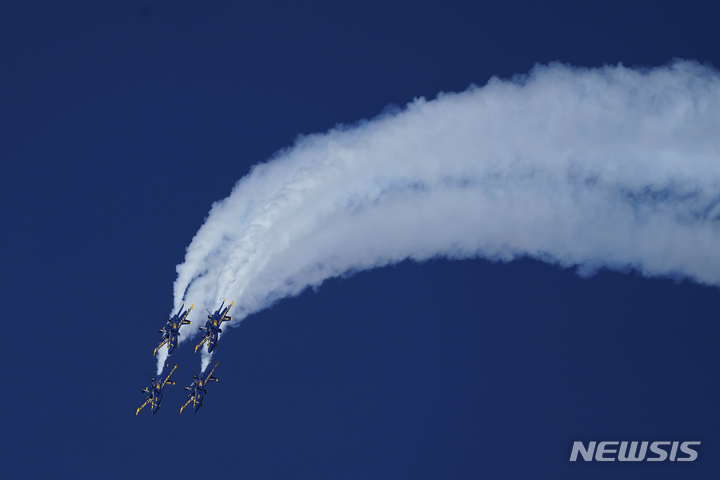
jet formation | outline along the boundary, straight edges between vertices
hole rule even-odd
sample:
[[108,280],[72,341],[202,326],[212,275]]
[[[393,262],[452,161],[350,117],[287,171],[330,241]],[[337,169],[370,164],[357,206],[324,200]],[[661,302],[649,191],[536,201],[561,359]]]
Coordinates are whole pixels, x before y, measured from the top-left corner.
[[[195,353],[205,344],[209,354],[216,348],[222,330],[221,323],[233,320],[228,314],[234,302],[226,306],[224,299],[221,305],[213,314],[208,313],[208,319],[203,326],[197,328],[203,332],[201,341],[195,348]],[[175,315],[167,319],[166,325],[158,331],[161,335],[161,343],[153,350],[154,357],[162,347],[167,344],[168,357],[178,346],[180,335],[179,331],[181,327],[192,323],[188,316],[193,309],[194,305],[186,310],[184,303]],[[212,375],[219,364],[218,361],[210,372],[192,376],[194,381],[184,390],[189,391],[187,401],[180,409],[180,413],[192,403],[194,412],[203,406],[204,396],[208,393],[206,387],[208,382],[219,380]],[[170,378],[177,368],[176,364],[164,379],[161,375],[157,381],[151,374],[151,385],[140,391],[146,394],[145,402],[136,410],[136,416],[147,405],[151,406],[152,416],[156,413],[159,408],[163,395],[163,388],[168,384],[176,385]]]

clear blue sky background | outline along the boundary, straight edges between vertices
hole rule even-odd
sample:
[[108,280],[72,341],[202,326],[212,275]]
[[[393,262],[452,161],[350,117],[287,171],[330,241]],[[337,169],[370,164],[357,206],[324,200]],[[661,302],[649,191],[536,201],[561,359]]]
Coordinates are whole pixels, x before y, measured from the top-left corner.
[[[3,308],[0,468],[3,478],[248,478],[252,479],[627,478],[713,478],[720,469],[720,353],[720,296],[716,288],[609,272],[583,280],[570,271],[526,259],[505,265],[481,261],[409,263],[331,281],[250,317],[222,339],[215,358],[221,363],[204,407],[196,414],[177,414],[199,360],[186,343],[170,359],[179,366],[157,415],[134,415],[156,361],[150,356],[171,306],[175,267],[214,201],[225,197],[249,168],[302,135],[375,116],[387,106],[487,82],[490,77],[525,73],[537,62],[559,61],[590,67],[621,62],[628,66],[658,66],[680,57],[720,66],[720,3],[714,1],[397,2],[233,2],[172,0],[140,2],[5,2],[0,9],[0,198],[2,213],[0,297]],[[568,463],[573,440],[701,440],[695,463]]]

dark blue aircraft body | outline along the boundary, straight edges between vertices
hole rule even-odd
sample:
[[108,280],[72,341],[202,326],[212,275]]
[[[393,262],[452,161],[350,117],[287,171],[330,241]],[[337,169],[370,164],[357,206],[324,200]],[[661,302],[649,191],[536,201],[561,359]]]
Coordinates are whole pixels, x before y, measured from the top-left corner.
[[152,415],[154,415],[160,406],[161,400],[163,395],[162,390],[167,383],[174,385],[175,383],[169,380],[171,376],[177,368],[177,364],[164,379],[161,376],[157,381],[153,378],[151,378],[151,385],[140,391],[147,394],[148,394],[143,405],[136,410],[136,416],[146,405],[150,404]]
[[158,332],[162,334],[162,343],[154,350],[153,355],[156,355],[158,350],[164,345],[168,344],[168,355],[171,355],[173,351],[177,347],[179,339],[179,330],[182,325],[186,325],[192,322],[186,318],[194,306],[193,304],[188,310],[183,310],[185,304],[183,304],[175,315],[167,320],[167,324]]
[[197,327],[204,332],[202,341],[196,346],[195,351],[196,353],[206,342],[208,353],[211,353],[217,345],[219,334],[222,333],[221,324],[232,320],[232,317],[226,316],[232,306],[233,302],[223,309],[224,300],[220,308],[212,314],[208,315],[208,319],[204,327]]
[[199,378],[195,375],[193,382],[189,387],[184,388],[192,392],[188,394],[189,400],[179,409],[181,414],[186,406],[187,407],[191,402],[195,413],[203,405],[204,395],[208,392],[205,388],[208,381],[218,381],[218,379],[212,376],[219,363],[218,361],[208,374],[201,374]]

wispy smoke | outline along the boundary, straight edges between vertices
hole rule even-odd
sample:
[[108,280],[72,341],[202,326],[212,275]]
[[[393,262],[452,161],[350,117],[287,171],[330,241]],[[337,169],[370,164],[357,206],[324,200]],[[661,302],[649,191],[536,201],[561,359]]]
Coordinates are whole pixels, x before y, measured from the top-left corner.
[[[620,66],[585,70],[558,64],[535,67],[530,74],[509,80],[491,79],[485,87],[472,87],[463,93],[441,94],[434,100],[416,99],[401,112],[303,137],[269,161],[255,166],[235,187],[229,197],[216,203],[188,248],[174,287],[174,310],[184,301],[195,304],[198,311],[215,310],[223,299],[235,300],[234,321],[331,277],[412,259],[418,261],[440,256],[456,259],[476,257],[507,261],[520,256],[530,256],[589,274],[598,268],[633,269],[647,275],[687,277],[701,283],[720,284],[720,75],[715,69],[684,61],[642,72]],[[198,329],[183,326],[181,340]]]
[[165,363],[168,357],[168,349],[167,345],[165,345],[159,349],[156,355],[157,359],[157,376],[159,377],[162,373]]

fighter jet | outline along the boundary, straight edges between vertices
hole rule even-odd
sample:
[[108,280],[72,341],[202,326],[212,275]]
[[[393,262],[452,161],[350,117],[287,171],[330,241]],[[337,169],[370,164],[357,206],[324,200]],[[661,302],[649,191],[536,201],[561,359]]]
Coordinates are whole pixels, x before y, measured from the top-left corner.
[[199,379],[197,375],[193,377],[193,381],[191,385],[185,388],[186,391],[192,391],[188,394],[189,400],[179,409],[181,414],[186,406],[187,407],[191,402],[195,413],[203,405],[204,395],[208,393],[205,389],[207,382],[212,381],[217,381],[219,380],[211,375],[220,363],[218,361],[209,373],[210,374],[201,374]]
[[224,300],[220,308],[212,314],[208,316],[205,326],[199,327],[197,328],[203,332],[202,341],[196,346],[195,351],[196,352],[201,348],[204,343],[207,343],[208,353],[211,353],[216,346],[219,337],[219,333],[222,333],[221,324],[232,320],[232,317],[226,316],[234,302],[232,302],[223,310]]
[[172,317],[168,318],[166,325],[161,329],[158,332],[162,334],[162,340],[160,345],[156,347],[153,353],[153,357],[161,347],[166,344],[168,345],[168,355],[172,354],[173,350],[177,347],[179,338],[179,330],[182,325],[190,324],[192,322],[187,319],[188,313],[193,310],[194,304],[187,310],[183,311],[184,303],[177,313]]
[[163,395],[162,390],[168,383],[173,385],[176,383],[168,380],[177,368],[177,364],[163,380],[161,376],[157,381],[151,377],[151,385],[140,391],[147,394],[148,394],[142,406],[137,409],[136,414],[137,416],[142,409],[150,403],[153,416],[160,406],[161,400]]

